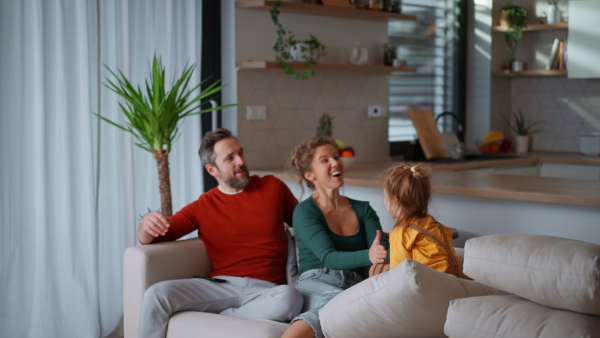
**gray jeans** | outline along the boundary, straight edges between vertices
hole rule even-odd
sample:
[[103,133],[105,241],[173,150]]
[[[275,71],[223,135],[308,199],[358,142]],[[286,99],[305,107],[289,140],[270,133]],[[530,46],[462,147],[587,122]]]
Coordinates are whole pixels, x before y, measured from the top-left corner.
[[346,270],[332,270],[328,268],[316,269],[306,271],[299,276],[296,284],[296,288],[302,295],[304,299],[304,304],[302,310],[304,312],[292,320],[295,321],[301,319],[308,323],[312,328],[315,333],[314,337],[318,338],[323,336],[318,312],[324,306],[333,298],[344,290],[362,281],[362,278],[354,272]]
[[302,296],[293,286],[276,284],[271,282],[250,278],[226,276],[217,277],[229,281],[225,283],[219,283],[197,278],[165,281],[154,284],[145,292],[140,317],[138,334],[140,338],[165,337],[169,317],[176,312],[185,311],[196,311],[218,313],[230,316],[248,318],[258,318],[284,322],[288,322],[300,313],[302,306]]

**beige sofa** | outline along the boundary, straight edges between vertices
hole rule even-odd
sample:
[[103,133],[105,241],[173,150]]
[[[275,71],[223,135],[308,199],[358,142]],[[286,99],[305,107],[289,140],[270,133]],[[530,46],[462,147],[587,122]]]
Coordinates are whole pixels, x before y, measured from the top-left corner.
[[[154,244],[150,245],[129,247],[125,252],[124,271],[124,332],[126,338],[138,338],[138,324],[143,296],[146,289],[155,283],[166,280],[189,278],[193,276],[207,276],[211,268],[211,264],[202,241],[198,239],[187,240]],[[266,320],[244,319],[209,313],[193,312],[188,311],[174,314],[170,319],[167,332],[167,337],[236,337],[261,338],[280,337],[287,328],[287,324]]]
[[[340,294],[322,309],[320,314],[324,332],[328,338],[348,337],[558,337],[565,329],[577,334],[564,336],[599,337],[600,331],[600,280],[600,246],[583,242],[529,235],[494,235],[468,240],[464,251],[457,248],[457,253],[465,262],[465,273],[476,281],[462,280],[450,275],[438,272],[412,260],[408,260],[388,272],[372,277]],[[125,338],[137,338],[137,328],[144,291],[155,282],[208,274],[210,263],[203,244],[199,239],[130,247],[125,252],[124,309]],[[216,314],[195,312],[182,312],[171,316],[166,337],[280,337],[289,325],[272,321],[234,318]],[[505,316],[498,316],[499,311],[505,311]]]

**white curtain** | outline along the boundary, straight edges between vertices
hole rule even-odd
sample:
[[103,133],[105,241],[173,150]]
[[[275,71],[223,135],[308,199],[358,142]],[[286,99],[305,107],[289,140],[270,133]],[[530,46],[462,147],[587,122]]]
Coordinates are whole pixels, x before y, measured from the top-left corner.
[[[133,0],[0,0],[0,337],[105,337],[122,335],[122,311],[123,253],[128,246],[137,244],[136,231],[139,215],[160,208],[156,163],[150,154],[134,146],[130,136],[105,122],[99,122],[93,113],[97,112],[115,121],[124,121],[117,104],[119,98],[102,85],[109,75],[103,65],[123,71],[134,83],[142,86],[149,73],[148,64],[155,53],[162,58],[169,79],[181,72],[185,63],[200,63],[201,1]],[[197,155],[200,139],[200,117],[191,117],[181,126],[182,134],[170,156],[173,209],[177,210],[198,197],[202,190],[200,162]],[[194,78],[199,81],[201,75],[198,67]]]

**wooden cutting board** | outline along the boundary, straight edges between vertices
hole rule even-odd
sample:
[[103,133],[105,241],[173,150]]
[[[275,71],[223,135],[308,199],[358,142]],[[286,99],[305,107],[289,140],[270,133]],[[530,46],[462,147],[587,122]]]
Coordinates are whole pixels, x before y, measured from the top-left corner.
[[408,111],[408,115],[412,121],[418,135],[419,142],[423,150],[426,159],[437,158],[450,158],[444,146],[442,136],[436,124],[431,111],[421,110],[412,110],[412,109]]

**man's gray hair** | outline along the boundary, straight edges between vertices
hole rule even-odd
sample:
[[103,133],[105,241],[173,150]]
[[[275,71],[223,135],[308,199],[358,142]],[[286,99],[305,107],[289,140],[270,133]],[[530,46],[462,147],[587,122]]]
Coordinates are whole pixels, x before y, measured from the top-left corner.
[[200,149],[199,149],[198,153],[203,164],[204,165],[209,164],[216,165],[215,160],[214,146],[218,141],[229,138],[235,138],[230,131],[224,128],[220,128],[208,133],[203,137]]

